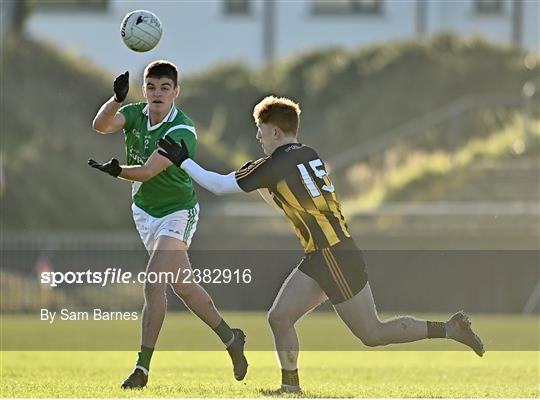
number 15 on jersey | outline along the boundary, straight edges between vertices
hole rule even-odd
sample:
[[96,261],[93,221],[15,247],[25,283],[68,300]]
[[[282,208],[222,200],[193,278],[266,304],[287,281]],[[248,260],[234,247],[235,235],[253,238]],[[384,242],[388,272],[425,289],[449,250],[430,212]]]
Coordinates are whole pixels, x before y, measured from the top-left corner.
[[[320,159],[316,159],[308,162],[309,165],[312,170],[317,178],[322,179],[324,183],[320,188],[325,191],[332,193],[334,192],[334,187],[329,178],[322,162]],[[302,177],[302,180],[306,188],[312,197],[317,197],[321,195],[319,187],[313,180],[306,167],[303,163],[299,163],[297,167]]]

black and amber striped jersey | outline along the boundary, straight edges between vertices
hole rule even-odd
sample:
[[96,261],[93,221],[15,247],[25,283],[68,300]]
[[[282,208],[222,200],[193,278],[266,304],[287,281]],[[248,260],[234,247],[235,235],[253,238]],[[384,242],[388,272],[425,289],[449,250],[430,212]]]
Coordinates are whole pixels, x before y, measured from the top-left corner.
[[284,212],[292,224],[296,233],[306,253],[330,247],[350,237],[333,185],[326,173],[325,166],[314,149],[296,142],[278,147],[270,156],[246,164],[235,173],[236,180],[241,189],[246,192],[262,188],[268,188],[274,201]]

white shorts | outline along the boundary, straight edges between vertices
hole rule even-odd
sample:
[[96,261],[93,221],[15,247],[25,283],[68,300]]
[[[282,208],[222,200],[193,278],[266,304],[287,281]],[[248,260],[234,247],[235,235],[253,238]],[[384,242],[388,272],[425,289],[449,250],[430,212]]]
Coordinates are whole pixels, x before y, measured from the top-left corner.
[[148,252],[152,251],[155,243],[160,236],[167,236],[172,237],[184,242],[189,246],[196,229],[199,213],[199,205],[197,204],[193,208],[185,210],[180,210],[160,218],[153,217],[143,210],[134,204],[132,204],[133,219],[140,236]]

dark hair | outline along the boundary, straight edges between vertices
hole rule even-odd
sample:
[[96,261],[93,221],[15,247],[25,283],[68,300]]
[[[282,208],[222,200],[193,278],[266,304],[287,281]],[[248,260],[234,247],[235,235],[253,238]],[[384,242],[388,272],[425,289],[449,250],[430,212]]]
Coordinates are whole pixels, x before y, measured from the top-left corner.
[[176,87],[178,83],[178,71],[176,65],[168,61],[162,60],[158,60],[149,64],[145,69],[144,74],[144,78],[152,77],[157,79],[164,77],[171,79],[174,83],[174,87]]
[[255,106],[253,111],[253,115],[256,123],[270,123],[280,128],[285,134],[297,134],[299,126],[299,118],[301,111],[299,105],[290,99],[282,97],[278,98],[274,96],[268,96]]

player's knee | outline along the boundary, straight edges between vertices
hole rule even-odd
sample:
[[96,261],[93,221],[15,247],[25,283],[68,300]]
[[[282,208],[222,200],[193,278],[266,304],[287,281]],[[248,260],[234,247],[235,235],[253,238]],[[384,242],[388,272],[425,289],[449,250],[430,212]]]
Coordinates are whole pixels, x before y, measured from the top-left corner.
[[155,283],[145,282],[144,287],[144,294],[146,299],[150,299],[157,296],[165,296],[165,285],[160,283]]
[[293,324],[290,319],[285,312],[281,311],[278,309],[272,308],[267,315],[268,322],[272,329],[288,328]]
[[377,335],[365,335],[360,337],[360,339],[364,345],[368,346],[369,347],[375,347],[380,346],[384,344]]
[[361,340],[363,344],[369,347],[373,347],[380,346],[385,344],[381,336],[377,330],[373,329],[371,330],[365,330],[353,332],[357,338],[358,337]]
[[180,297],[181,299],[185,300],[189,300],[193,295],[196,289],[197,285],[198,284],[192,283],[183,283],[179,284],[171,285],[176,295]]

